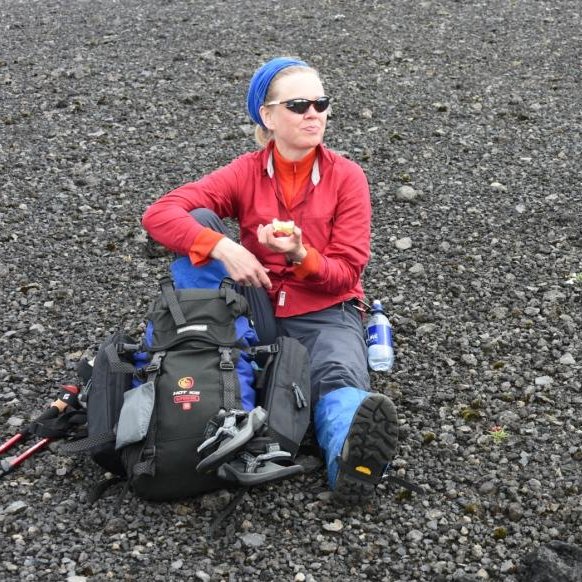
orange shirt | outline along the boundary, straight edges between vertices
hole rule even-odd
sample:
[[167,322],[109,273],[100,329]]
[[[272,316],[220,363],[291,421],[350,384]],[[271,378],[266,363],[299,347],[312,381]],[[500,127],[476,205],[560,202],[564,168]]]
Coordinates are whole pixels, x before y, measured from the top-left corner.
[[283,157],[275,146],[274,153],[275,175],[280,188],[281,188],[287,208],[289,208],[295,197],[299,192],[305,188],[310,177],[311,172],[316,155],[316,151],[314,147],[308,154],[298,161],[290,161]]

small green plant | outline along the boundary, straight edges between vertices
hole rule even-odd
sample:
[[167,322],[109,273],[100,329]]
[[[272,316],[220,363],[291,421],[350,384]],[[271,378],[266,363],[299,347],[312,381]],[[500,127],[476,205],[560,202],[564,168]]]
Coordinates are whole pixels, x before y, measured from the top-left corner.
[[478,515],[482,513],[482,509],[481,505],[477,502],[470,502],[465,505],[464,510],[466,514],[471,515]]
[[412,497],[412,492],[406,489],[402,489],[395,494],[395,498],[397,502],[402,503],[409,501]]
[[569,274],[569,277],[566,282],[568,284],[582,284],[582,272],[578,273],[573,272]]
[[459,414],[466,422],[475,421],[480,419],[482,415],[481,415],[480,411],[474,408],[470,407],[465,407],[461,409]]
[[422,441],[424,445],[427,445],[434,441],[436,437],[435,433],[431,431],[427,431],[422,434]]
[[494,444],[499,445],[503,443],[509,436],[508,432],[507,432],[503,426],[495,425],[489,430],[489,434],[493,440]]
[[505,539],[508,535],[508,531],[506,527],[500,526],[501,527],[496,527],[493,531],[493,536],[495,540],[500,540]]
[[483,406],[483,402],[481,398],[479,396],[471,401],[470,406],[474,409],[481,409]]

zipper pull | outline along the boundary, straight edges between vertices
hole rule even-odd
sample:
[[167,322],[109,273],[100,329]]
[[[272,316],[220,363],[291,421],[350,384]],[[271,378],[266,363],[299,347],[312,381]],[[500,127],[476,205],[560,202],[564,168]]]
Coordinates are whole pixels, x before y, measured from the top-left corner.
[[293,382],[291,386],[295,396],[296,404],[297,408],[301,409],[302,408],[307,407],[307,402],[302,391],[300,387],[297,383]]

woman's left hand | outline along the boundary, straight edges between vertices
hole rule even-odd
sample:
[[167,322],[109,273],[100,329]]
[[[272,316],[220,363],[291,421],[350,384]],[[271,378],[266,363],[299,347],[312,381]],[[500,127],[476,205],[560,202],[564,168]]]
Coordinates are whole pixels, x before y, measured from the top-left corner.
[[299,262],[303,260],[307,254],[307,251],[303,245],[302,240],[302,230],[296,225],[292,234],[288,236],[275,236],[272,224],[262,225],[257,226],[257,233],[258,241],[272,251],[286,254],[288,258],[295,262]]

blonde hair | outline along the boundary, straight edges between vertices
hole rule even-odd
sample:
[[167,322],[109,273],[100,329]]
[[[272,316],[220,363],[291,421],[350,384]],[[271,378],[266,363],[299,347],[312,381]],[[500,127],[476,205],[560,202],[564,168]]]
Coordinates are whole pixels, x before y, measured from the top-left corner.
[[[319,80],[319,74],[317,70],[311,67],[299,66],[290,66],[283,69],[275,75],[270,84],[266,93],[264,102],[266,103],[274,100],[275,92],[276,94],[275,87],[277,81],[286,76],[299,72],[310,72],[316,75]],[[255,127],[254,137],[257,144],[263,147],[271,140],[273,139],[273,132],[265,127],[257,124]]]

